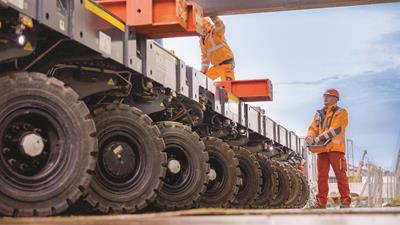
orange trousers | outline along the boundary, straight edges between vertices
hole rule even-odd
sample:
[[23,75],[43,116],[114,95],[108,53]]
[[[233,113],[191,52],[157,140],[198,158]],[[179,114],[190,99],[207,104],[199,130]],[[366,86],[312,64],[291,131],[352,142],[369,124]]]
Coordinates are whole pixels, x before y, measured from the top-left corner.
[[340,193],[341,197],[341,205],[350,205],[351,201],[350,192],[347,175],[347,166],[346,161],[345,154],[341,152],[328,152],[326,153],[322,153],[318,154],[317,158],[318,180],[318,193],[316,197],[317,198],[317,202],[320,206],[325,207],[327,203],[327,198],[329,190],[329,186],[328,182],[330,166],[331,165],[337,179],[338,189]]

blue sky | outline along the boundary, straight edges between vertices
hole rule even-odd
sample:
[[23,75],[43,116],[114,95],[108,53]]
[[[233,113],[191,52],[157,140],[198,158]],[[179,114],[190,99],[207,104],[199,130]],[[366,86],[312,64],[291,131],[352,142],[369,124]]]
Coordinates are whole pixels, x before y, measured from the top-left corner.
[[[274,86],[274,102],[253,104],[263,106],[269,116],[300,135],[305,135],[315,110],[322,106],[322,92],[329,87],[338,88],[342,96],[341,106],[348,109],[350,116],[350,123],[348,127],[348,138],[353,139],[355,144],[355,162],[358,163],[363,149],[369,149],[368,159],[388,168],[393,166],[400,128],[400,3],[386,4],[281,12],[228,16],[222,17],[227,27],[226,37],[235,54],[237,79],[270,78]],[[200,69],[200,51],[197,37],[165,39],[164,46],[173,51],[189,65]]]

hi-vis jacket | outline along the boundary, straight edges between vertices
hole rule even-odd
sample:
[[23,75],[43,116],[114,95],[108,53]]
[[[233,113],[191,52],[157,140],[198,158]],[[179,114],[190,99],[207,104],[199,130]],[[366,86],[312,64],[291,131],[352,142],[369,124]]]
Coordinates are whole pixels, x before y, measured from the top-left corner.
[[214,66],[220,65],[224,61],[234,58],[233,52],[228,45],[225,38],[225,26],[222,20],[217,17],[212,19],[215,25],[215,28],[211,29],[212,30],[200,38],[200,42],[202,57],[202,71],[206,71],[209,67],[210,63]]
[[315,145],[325,145],[325,152],[330,152],[332,151],[345,153],[346,138],[345,137],[346,128],[348,123],[348,111],[335,105],[317,111],[311,124],[308,131],[308,135],[315,139]]

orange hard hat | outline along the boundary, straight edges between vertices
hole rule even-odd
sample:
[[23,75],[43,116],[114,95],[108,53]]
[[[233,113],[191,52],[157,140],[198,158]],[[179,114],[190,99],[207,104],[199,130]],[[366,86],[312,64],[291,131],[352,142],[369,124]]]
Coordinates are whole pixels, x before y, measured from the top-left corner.
[[325,95],[336,97],[339,99],[339,93],[336,89],[332,88],[328,89],[324,92],[324,96]]

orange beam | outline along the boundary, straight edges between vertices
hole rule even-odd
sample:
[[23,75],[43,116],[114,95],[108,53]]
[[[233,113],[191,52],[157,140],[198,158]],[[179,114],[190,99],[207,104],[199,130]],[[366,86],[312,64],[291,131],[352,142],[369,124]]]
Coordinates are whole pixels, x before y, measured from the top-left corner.
[[187,27],[185,31],[160,32],[153,32],[145,33],[145,35],[152,39],[167,38],[175,37],[196,36],[200,36],[202,31],[201,23],[201,19],[203,16],[203,12],[201,7],[196,3],[192,2],[188,2],[187,4],[188,14]]
[[151,38],[157,38],[174,37],[199,35],[201,31],[201,18],[203,14],[202,8],[198,4],[191,2],[188,3],[184,0],[97,0],[98,3],[125,22],[129,26],[135,27],[136,31]]
[[243,80],[227,81],[217,82],[216,85],[225,89],[233,94],[241,100],[246,102],[267,101],[273,101],[273,95],[272,90],[273,90],[271,81],[268,79],[259,79],[257,80]]

